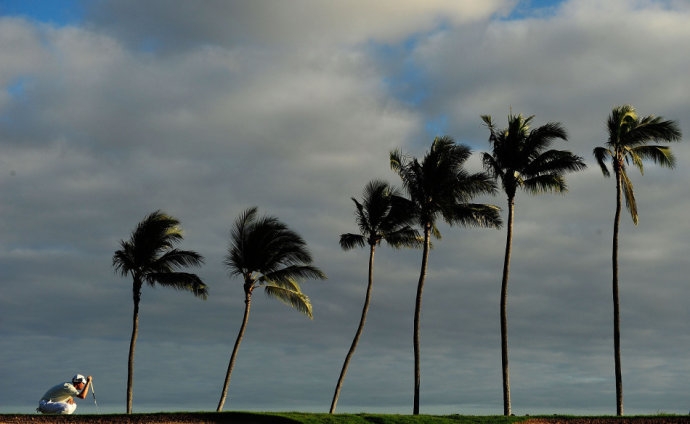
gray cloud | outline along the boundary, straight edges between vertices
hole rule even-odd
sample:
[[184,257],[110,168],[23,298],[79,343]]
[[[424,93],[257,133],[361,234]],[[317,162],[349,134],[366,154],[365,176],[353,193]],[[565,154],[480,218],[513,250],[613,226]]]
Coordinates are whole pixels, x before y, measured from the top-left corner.
[[[590,152],[606,141],[605,120],[613,105],[631,102],[642,113],[674,118],[688,134],[687,69],[688,8],[683,2],[566,2],[545,15],[508,20],[513,2],[483,2],[478,10],[456,2],[378,3],[376,8],[349,1],[330,8],[318,3],[247,3],[131,2],[94,2],[80,25],[59,27],[10,17],[0,17],[0,194],[0,278],[4,286],[0,304],[0,343],[6,380],[27,382],[18,390],[4,391],[2,411],[32,412],[43,390],[76,372],[93,374],[102,410],[124,411],[127,350],[131,327],[131,280],[114,275],[111,255],[145,215],[160,208],[180,219],[186,234],[183,247],[204,254],[207,263],[197,272],[211,287],[208,301],[160,288],[144,287],[135,370],[134,410],[214,409],[243,311],[241,282],[229,278],[222,265],[232,221],[248,205],[278,217],[304,236],[329,281],[303,283],[315,307],[313,321],[266,297],[257,295],[230,388],[227,409],[326,411],[344,358],[358,322],[366,284],[367,250],[342,252],[336,242],[340,233],[356,231],[353,202],[369,179],[380,178],[399,184],[386,162],[393,147],[422,157],[434,135],[426,123],[440,121],[445,132],[479,152],[489,148],[479,115],[490,113],[501,127],[510,111],[537,116],[534,123],[563,122],[570,140],[560,146],[586,158],[590,169],[568,177],[567,195],[518,196],[509,304],[512,391],[515,413],[614,413],[610,244],[614,204],[614,180],[603,178]],[[620,257],[624,387],[627,413],[687,412],[684,376],[690,373],[686,270],[689,146],[673,145],[679,164],[674,171],[647,166],[644,177],[632,170],[640,214],[639,227],[623,216]],[[431,253],[422,320],[422,413],[501,413],[500,351],[498,305],[505,232],[440,226],[444,236]],[[373,300],[368,321],[342,391],[337,411],[410,411],[412,398],[412,316],[420,253],[382,247],[377,251]],[[483,199],[505,208],[504,195]],[[90,412],[95,408],[82,400],[79,411]],[[476,154],[468,166],[480,170]]]
[[351,0],[330,4],[302,0],[294,2],[268,1],[260,3],[232,2],[213,0],[198,4],[181,1],[157,1],[143,3],[132,1],[109,1],[87,7],[88,22],[93,25],[127,41],[137,48],[168,51],[205,45],[218,45],[231,48],[248,44],[303,49],[309,49],[315,46],[349,45],[377,41],[396,43],[404,40],[412,34],[433,30],[442,24],[457,24],[486,19],[494,13],[507,13],[510,1],[494,0],[478,3],[460,3],[447,0],[435,0],[422,3],[412,2],[379,1],[374,4],[360,0]]

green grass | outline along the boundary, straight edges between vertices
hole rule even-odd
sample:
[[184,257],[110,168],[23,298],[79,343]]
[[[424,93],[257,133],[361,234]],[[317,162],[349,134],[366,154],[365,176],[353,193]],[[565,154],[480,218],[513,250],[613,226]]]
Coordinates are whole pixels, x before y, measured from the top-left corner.
[[296,412],[292,413],[283,413],[275,414],[275,416],[287,418],[301,424],[417,424],[509,424],[524,421],[530,417],[481,416],[447,415],[448,416],[426,415],[420,415],[416,416],[410,415],[380,414],[361,413],[357,414],[339,414],[299,413]]
[[[663,423],[668,422],[664,418],[674,417],[679,420],[671,422],[685,423],[688,416],[676,416],[665,414],[660,414],[649,416],[627,416],[623,417],[607,416],[573,416],[569,415],[531,416],[487,416],[447,415],[417,415],[377,414],[369,413],[347,414],[309,413],[295,412],[279,412],[275,413],[261,412],[241,412],[230,411],[219,413],[199,413],[199,417],[211,423],[256,424],[507,424],[520,423],[532,419],[544,418],[548,420],[558,420],[558,422],[579,421],[585,418],[595,422],[600,419],[604,421],[617,420],[633,423],[637,422],[647,424],[656,422]],[[196,413],[190,413],[193,417]]]
[[[159,422],[153,417],[174,420],[176,416],[184,415],[206,423],[261,424],[511,424],[527,420],[530,417],[476,416],[450,415],[445,416],[431,415],[407,415],[363,413],[353,414],[306,413],[298,412],[245,412],[229,411],[220,413],[212,412],[172,412],[133,414],[113,414],[91,415],[84,414],[64,416],[46,416],[34,414],[30,415],[32,422],[89,423],[89,418],[100,419],[107,417],[111,418],[113,422],[129,422],[126,418],[132,418],[132,423],[141,423],[146,422],[146,417],[152,417],[152,422]],[[24,414],[0,414],[0,422],[18,422],[3,419],[20,417]],[[40,419],[45,416],[45,420]]]
[[229,411],[220,413],[212,412],[175,412],[120,414],[49,416],[37,414],[0,414],[0,423],[23,423],[27,422],[42,423],[87,423],[101,422],[105,419],[114,423],[137,423],[173,421],[183,416],[204,423],[261,424],[513,424],[541,418],[551,422],[582,422],[583,418],[595,424],[598,420],[609,423],[617,421],[629,423],[652,424],[687,423],[688,415],[676,415],[660,412],[656,415],[615,417],[611,416],[572,416],[568,415],[534,416],[478,416],[456,415],[408,415],[361,413],[355,414],[338,414],[291,412],[251,412]]

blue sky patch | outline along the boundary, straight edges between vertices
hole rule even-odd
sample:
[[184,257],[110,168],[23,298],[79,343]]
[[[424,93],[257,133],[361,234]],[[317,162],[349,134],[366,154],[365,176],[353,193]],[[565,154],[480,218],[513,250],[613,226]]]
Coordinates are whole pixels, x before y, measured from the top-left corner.
[[81,0],[0,0],[0,16],[19,16],[38,21],[51,23],[59,26],[63,26],[80,23],[83,17],[83,8]]
[[564,0],[521,0],[505,19],[508,20],[517,20],[529,18],[541,18],[553,16]]

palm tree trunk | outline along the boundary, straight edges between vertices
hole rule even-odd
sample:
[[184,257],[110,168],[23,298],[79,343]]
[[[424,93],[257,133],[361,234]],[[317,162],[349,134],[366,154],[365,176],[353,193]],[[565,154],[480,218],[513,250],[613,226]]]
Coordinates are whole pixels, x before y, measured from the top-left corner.
[[614,315],[614,345],[615,367],[616,402],[617,416],[623,416],[623,393],[621,363],[620,342],[620,309],[619,298],[618,275],[618,254],[619,232],[620,218],[622,206],[622,185],[620,169],[616,167],[616,186],[617,192],[616,205],[616,209],[614,221],[612,255],[612,288]]
[[141,297],[141,291],[142,283],[136,276],[133,283],[133,302],[134,306],[133,311],[133,322],[128,359],[128,374],[126,400],[126,408],[127,414],[132,414],[133,389],[134,357],[135,353],[136,341],[138,336],[139,316],[139,305]]
[[344,378],[346,374],[349,363],[354,353],[364,327],[370,302],[372,288],[373,286],[373,272],[375,249],[375,245],[370,245],[370,253],[368,271],[368,284],[361,316],[360,322],[350,348],[347,354],[336,386],[335,391],[330,408],[329,413],[333,414],[335,411]]
[[414,364],[415,370],[413,414],[419,415],[420,391],[420,381],[421,377],[420,366],[420,324],[423,286],[425,281],[427,270],[428,259],[430,246],[430,236],[431,226],[427,222],[424,232],[424,244],[422,261],[416,296],[414,322],[413,338],[414,356]]
[[500,306],[501,334],[502,360],[503,391],[504,411],[504,416],[511,416],[510,380],[509,369],[508,340],[507,309],[508,282],[512,245],[512,237],[514,213],[514,198],[508,198],[508,222],[504,262],[502,280]]
[[232,371],[234,367],[236,356],[244,334],[248,321],[251,303],[251,290],[245,292],[245,309],[242,323],[232,351],[224,382],[222,393],[217,408],[217,412],[222,412],[227,395],[227,393]]

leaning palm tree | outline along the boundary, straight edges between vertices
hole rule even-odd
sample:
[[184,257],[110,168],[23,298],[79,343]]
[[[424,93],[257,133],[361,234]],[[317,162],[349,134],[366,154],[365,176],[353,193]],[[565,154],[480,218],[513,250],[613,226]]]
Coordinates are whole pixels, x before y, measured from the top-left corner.
[[245,306],[243,319],[232,352],[225,378],[221,396],[217,408],[218,412],[222,411],[226,398],[229,384],[237,353],[245,331],[249,316],[252,295],[255,288],[263,284],[267,295],[274,297],[312,318],[312,307],[309,299],[301,290],[298,280],[305,278],[326,279],[325,274],[319,269],[311,264],[312,258],[304,239],[273,216],[258,217],[257,208],[253,207],[244,211],[236,220],[231,231],[231,242],[224,263],[232,276],[242,276],[244,283]]
[[418,231],[411,227],[415,217],[408,211],[409,201],[401,197],[399,192],[381,180],[372,180],[366,186],[363,193],[362,203],[352,197],[356,207],[356,220],[361,234],[348,233],[340,235],[340,245],[342,249],[348,250],[369,244],[368,283],[360,321],[350,348],[347,354],[336,386],[329,413],[334,414],[345,376],[350,362],[356,348],[364,327],[370,302],[373,283],[373,277],[374,259],[376,247],[384,240],[393,248],[408,247],[416,247],[420,245],[420,237]]
[[178,271],[179,269],[190,266],[200,266],[203,262],[203,257],[194,251],[179,250],[174,246],[183,239],[182,231],[178,220],[160,211],[155,211],[149,215],[137,225],[129,240],[120,242],[121,249],[117,250],[114,254],[112,262],[116,272],[123,276],[131,275],[133,279],[133,301],[134,305],[132,333],[130,343],[128,362],[127,399],[127,413],[132,414],[133,377],[135,348],[138,335],[139,319],[139,306],[141,298],[141,291],[144,281],[151,286],[159,285],[192,292],[196,296],[206,300],[207,294],[207,287],[197,275]]
[[498,129],[494,126],[491,116],[483,115],[482,119],[490,131],[489,142],[492,148],[491,153],[482,153],[482,159],[485,170],[496,180],[500,180],[508,202],[508,217],[506,243],[503,268],[500,305],[504,415],[511,416],[511,405],[507,325],[507,294],[512,245],[515,199],[517,190],[521,188],[532,194],[539,194],[545,192],[563,192],[567,190],[564,173],[581,170],[586,167],[583,159],[567,151],[548,149],[556,139],[568,140],[566,130],[558,123],[550,122],[540,127],[530,130],[530,124],[534,116],[525,118],[521,115],[515,115],[511,113],[508,118],[508,128]]
[[467,146],[456,144],[450,136],[436,137],[429,150],[421,162],[413,157],[406,156],[399,150],[395,150],[390,153],[390,167],[400,176],[404,188],[413,204],[416,220],[423,232],[423,249],[421,266],[416,295],[413,335],[414,361],[414,395],[413,414],[419,414],[420,369],[420,321],[423,289],[426,277],[431,235],[440,240],[441,235],[436,223],[439,216],[450,225],[457,224],[468,226],[500,228],[501,221],[498,207],[493,205],[468,203],[477,195],[495,193],[496,185],[488,175],[482,172],[471,174],[462,167],[471,154],[471,150]]
[[609,177],[610,173],[606,165],[607,160],[610,160],[616,181],[616,209],[614,217],[612,257],[612,283],[614,315],[614,343],[616,398],[617,415],[623,415],[623,394],[620,352],[620,327],[618,273],[618,250],[620,217],[622,206],[622,199],[624,195],[626,207],[630,213],[634,224],[638,225],[638,212],[632,183],[628,177],[626,165],[633,164],[643,173],[643,160],[648,159],[663,167],[673,168],[675,164],[675,157],[668,146],[650,145],[651,142],[675,142],[681,140],[681,132],[676,122],[653,116],[639,118],[634,108],[629,105],[614,107],[608,118],[607,125],[609,138],[604,147],[594,148],[593,153],[605,177]]

